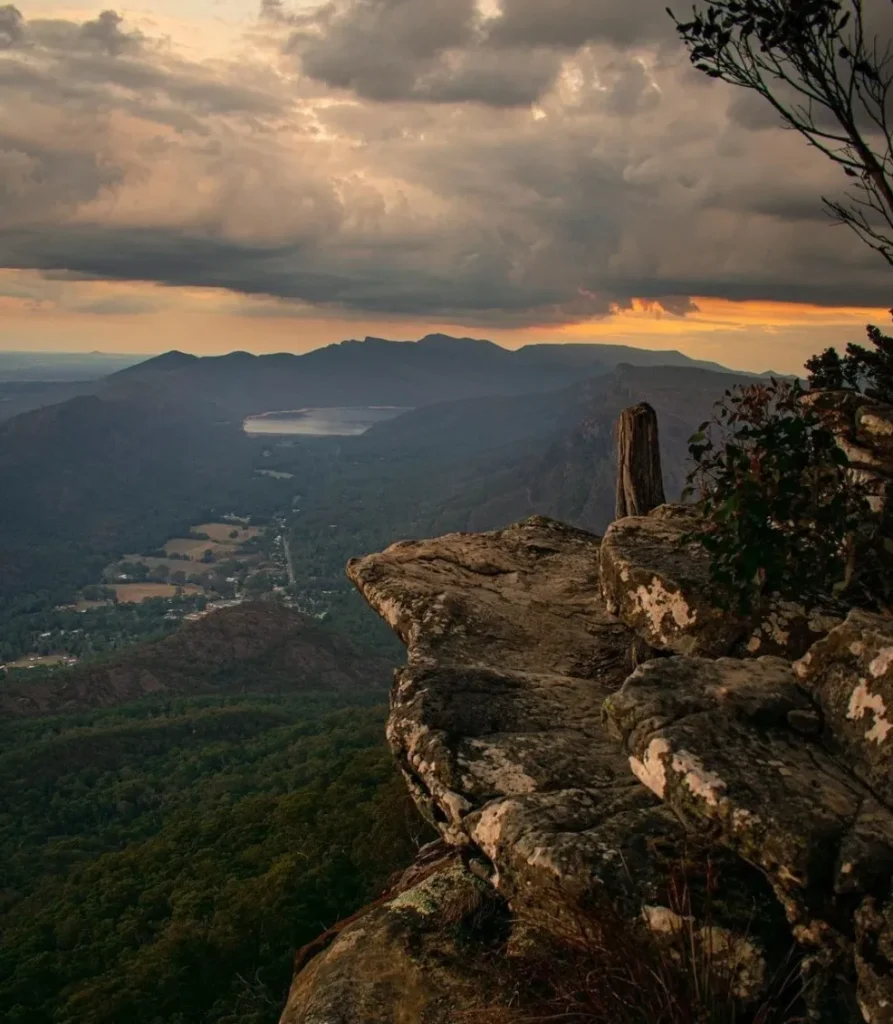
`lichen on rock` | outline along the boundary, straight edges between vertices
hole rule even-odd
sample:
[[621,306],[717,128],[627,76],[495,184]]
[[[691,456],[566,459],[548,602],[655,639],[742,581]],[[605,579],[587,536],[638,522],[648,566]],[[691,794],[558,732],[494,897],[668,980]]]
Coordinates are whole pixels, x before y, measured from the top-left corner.
[[845,757],[853,770],[876,790],[881,798],[893,804],[893,618],[854,609],[842,624],[835,628],[794,666],[801,683],[815,698],[825,717],[828,740],[836,751]]
[[[865,989],[869,961],[858,950],[872,945],[871,969],[888,978],[893,962],[881,964],[883,943],[893,943],[884,914],[871,916],[874,940],[857,937],[870,917],[856,913],[866,900],[878,900],[886,913],[893,876],[893,815],[856,773],[855,756],[844,762],[835,756],[834,719],[826,717],[826,731],[798,727],[800,716],[817,714],[809,693],[803,690],[791,665],[778,658],[713,660],[678,657],[653,661],[638,668],[604,706],[608,724],[630,752],[633,769],[694,831],[707,829],[724,845],[760,868],[772,884],[798,941],[836,959],[837,967],[825,969],[829,977],[853,964],[859,974],[859,1000],[870,1020],[884,1020],[877,978]],[[845,650],[850,658],[877,658],[884,638],[879,627],[858,616],[816,646],[806,664],[813,679],[834,678],[835,651]],[[876,744],[862,736],[873,756]],[[842,704],[839,686],[830,690]],[[863,772],[877,763],[861,761]]]
[[463,866],[457,854],[440,848],[423,870],[411,869],[388,897],[335,930],[331,943],[313,956],[295,978],[280,1024],[404,1024],[423,1021],[427,1024],[452,1024],[455,1011],[480,1006],[482,989],[498,994],[500,978],[487,968],[486,955],[504,940],[499,923],[508,919],[506,909],[493,890]]
[[771,597],[750,615],[739,614],[712,580],[709,553],[695,537],[696,511],[690,506],[664,505],[645,516],[618,520],[608,528],[600,549],[600,581],[608,608],[653,649],[684,655],[714,657],[734,654],[740,657],[772,656],[797,657],[842,620],[833,609],[816,609]]
[[[748,951],[739,996],[751,1001],[797,947],[796,962],[807,985],[800,997],[809,1021],[848,1024],[861,1019],[888,1024],[893,997],[893,758],[893,621],[855,611],[843,623],[836,612],[774,601],[749,618],[732,614],[717,601],[704,549],[690,539],[692,509],[664,505],[649,515],[614,522],[604,539],[538,516],[500,531],[401,543],[348,564],[350,580],[407,644],[407,663],[395,675],[386,737],[416,803],[456,856],[353,923],[297,977],[283,1024],[441,1021],[438,998],[465,1005],[466,981],[486,985],[484,961],[459,965],[443,924],[453,908],[483,898],[537,923],[527,938],[553,921],[607,906],[624,922],[690,920],[694,942]],[[703,883],[699,906],[686,911],[667,901],[676,874],[692,867],[692,849],[721,876],[720,896],[705,915],[711,885]],[[885,439],[884,430],[865,413],[861,427]],[[353,994],[346,991],[349,974],[360,979]],[[371,1006],[389,999],[388,1012]]]

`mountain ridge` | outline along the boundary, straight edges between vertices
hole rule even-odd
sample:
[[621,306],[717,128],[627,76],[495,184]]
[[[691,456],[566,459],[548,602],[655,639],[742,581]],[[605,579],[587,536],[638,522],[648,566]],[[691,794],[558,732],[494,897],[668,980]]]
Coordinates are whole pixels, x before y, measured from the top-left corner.
[[414,407],[461,399],[530,394],[562,389],[579,381],[581,375],[600,376],[621,363],[644,366],[673,366],[741,374],[715,363],[694,359],[674,350],[647,350],[628,346],[579,343],[535,344],[512,350],[486,339],[429,334],[416,341],[397,341],[369,336],[363,340],[349,339],[299,354],[281,353],[258,355],[242,352],[196,357],[173,350],[112,375],[102,387],[112,392],[144,382],[187,400],[198,394],[216,404],[221,414],[235,419],[277,409],[315,406],[388,405]]

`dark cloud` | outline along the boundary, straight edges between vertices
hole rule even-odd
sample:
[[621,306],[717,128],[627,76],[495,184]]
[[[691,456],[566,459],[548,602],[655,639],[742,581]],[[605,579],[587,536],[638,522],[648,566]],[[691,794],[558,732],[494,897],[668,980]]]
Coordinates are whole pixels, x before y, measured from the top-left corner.
[[7,4],[0,6],[0,49],[7,49],[21,42],[24,37],[24,20],[22,14],[15,6]]
[[[590,0],[504,0],[498,16],[485,17],[474,0],[339,0],[321,7],[315,20],[307,16],[289,40],[288,49],[299,58],[305,74],[334,88],[348,89],[365,98],[383,102],[399,100],[441,103],[475,102],[498,107],[527,106],[539,100],[554,83],[561,68],[562,55],[589,43],[606,43],[622,48],[643,42],[672,39],[673,26],[665,10],[653,0],[594,3]],[[280,0],[263,0],[262,17],[281,22],[290,20]]]
[[81,38],[111,56],[115,56],[127,50],[134,49],[139,45],[140,37],[138,33],[126,32],[122,31],[120,27],[125,19],[113,10],[103,10],[95,20],[85,22],[81,27],[80,32]]
[[[839,191],[837,171],[794,136],[763,124],[736,92],[693,72],[682,46],[667,47],[663,11],[629,2],[531,4],[505,0],[500,16],[487,19],[473,0],[339,0],[301,14],[268,0],[242,61],[189,59],[170,45],[134,32],[112,11],[86,21],[9,19],[17,38],[0,60],[0,88],[9,111],[0,138],[0,265],[55,276],[229,289],[357,316],[408,316],[495,327],[558,323],[603,315],[643,298],[656,313],[682,317],[694,311],[692,295],[888,306],[886,270],[849,234],[829,228],[818,197]],[[90,306],[91,312],[126,313],[126,297]],[[274,303],[252,305],[256,316],[279,313]]]
[[689,314],[700,312],[698,304],[689,297],[683,296],[661,296],[656,298],[642,300],[646,306],[658,312],[664,312],[674,316],[683,317]]
[[549,45],[574,50],[587,43],[594,42],[608,43],[619,47],[672,38],[675,30],[663,4],[652,0],[608,0],[601,2],[584,0],[502,0],[500,14],[488,27],[488,36],[493,44],[526,47]]
[[[329,87],[350,90],[367,99],[382,102],[401,100],[434,103],[476,102],[497,107],[527,106],[536,101],[550,86],[561,68],[560,56],[545,47],[491,48],[475,0],[344,0],[321,8],[317,19],[294,31],[287,45],[288,52],[299,58],[304,73]],[[263,9],[267,17],[283,18],[281,6],[274,0]]]
[[22,40],[32,47],[63,51],[104,54],[111,57],[126,53],[136,53],[141,47],[143,39],[139,32],[121,29],[125,19],[114,10],[104,10],[95,18],[79,23],[63,19],[41,18],[29,19],[23,23]]

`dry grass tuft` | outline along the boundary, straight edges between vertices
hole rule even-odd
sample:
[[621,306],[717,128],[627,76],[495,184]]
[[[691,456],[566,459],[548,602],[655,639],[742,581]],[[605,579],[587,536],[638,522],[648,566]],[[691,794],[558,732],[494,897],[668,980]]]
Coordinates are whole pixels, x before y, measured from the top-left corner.
[[802,983],[796,958],[792,952],[774,976],[768,976],[757,945],[748,934],[736,934],[712,924],[709,913],[693,914],[691,893],[684,881],[670,883],[668,906],[643,908],[641,920],[629,920],[605,901],[585,909],[558,894],[549,906],[526,911],[514,919],[514,938],[502,952],[498,968],[515,978],[514,995],[508,1005],[488,1005],[454,1014],[454,1024],[679,1024],[795,1024],[806,1019],[801,1012]]

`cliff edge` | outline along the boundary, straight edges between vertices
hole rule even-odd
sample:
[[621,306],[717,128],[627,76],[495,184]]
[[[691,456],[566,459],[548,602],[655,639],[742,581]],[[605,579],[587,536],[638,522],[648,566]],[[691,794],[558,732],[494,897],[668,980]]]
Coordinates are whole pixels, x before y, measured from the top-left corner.
[[[348,577],[407,645],[407,664],[395,673],[387,738],[416,803],[453,853],[448,866],[380,901],[361,930],[342,935],[298,974],[282,1024],[469,1021],[489,984],[493,1000],[512,985],[474,943],[494,944],[508,961],[533,931],[561,933],[569,918],[599,912],[656,934],[684,919],[691,940],[739,944],[731,969],[740,1005],[754,1008],[781,972],[793,977],[797,1020],[893,1024],[893,618],[859,611],[778,605],[747,621],[719,611],[712,601],[702,553],[691,541],[687,509],[665,505],[647,516],[617,520],[602,538],[538,516],[501,531],[402,543],[348,564]],[[667,879],[701,855],[721,880],[705,921],[702,904],[673,905]],[[382,997],[380,973],[367,967],[377,948],[389,965],[390,996]],[[458,920],[470,945],[457,944]],[[483,926],[475,908],[490,907]],[[339,991],[336,1010],[324,994]]]

